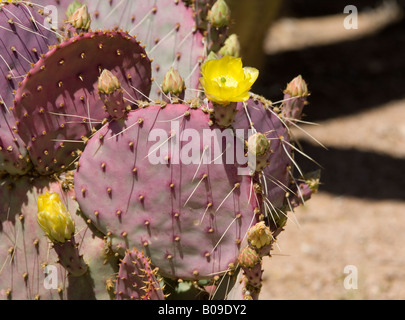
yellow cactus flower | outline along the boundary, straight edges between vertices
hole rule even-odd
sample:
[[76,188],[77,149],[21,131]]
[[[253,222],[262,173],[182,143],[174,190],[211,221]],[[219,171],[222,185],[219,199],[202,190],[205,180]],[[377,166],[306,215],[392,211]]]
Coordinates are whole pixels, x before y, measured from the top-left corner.
[[233,102],[238,102],[247,101],[249,98],[249,92],[251,88],[256,81],[259,75],[259,71],[257,69],[248,67],[243,68],[242,59],[229,56],[226,56],[220,59],[206,61],[202,68],[202,77],[200,81],[204,89],[207,98],[216,103],[222,105],[227,105]]
[[66,241],[71,239],[74,234],[75,229],[75,225],[73,220],[70,214],[61,200],[59,193],[51,193],[47,193],[38,197],[38,212],[37,216],[38,224],[49,238],[53,242],[65,243]]

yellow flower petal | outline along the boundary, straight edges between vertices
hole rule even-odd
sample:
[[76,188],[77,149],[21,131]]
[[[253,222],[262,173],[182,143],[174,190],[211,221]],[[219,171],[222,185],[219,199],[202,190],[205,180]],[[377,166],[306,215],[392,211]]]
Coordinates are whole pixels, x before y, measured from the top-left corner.
[[230,98],[229,102],[241,102],[249,100],[250,96],[249,92],[244,92],[244,93],[238,96]]
[[245,76],[247,79],[249,75],[250,77],[250,83],[252,87],[255,82],[256,82],[259,76],[259,70],[255,68],[249,67],[245,67],[244,70]]
[[224,58],[211,60],[207,61],[202,68],[202,77],[200,81],[204,89],[207,98],[216,103],[226,105],[232,102],[237,102],[249,100],[249,91],[259,76],[259,72],[256,68],[243,67],[242,59],[229,56],[225,56]]
[[74,233],[75,229],[75,225],[70,214],[61,200],[59,194],[55,193],[49,194],[48,192],[44,195],[39,196],[37,201],[38,207],[37,219],[40,226],[51,241],[64,243],[72,237]]

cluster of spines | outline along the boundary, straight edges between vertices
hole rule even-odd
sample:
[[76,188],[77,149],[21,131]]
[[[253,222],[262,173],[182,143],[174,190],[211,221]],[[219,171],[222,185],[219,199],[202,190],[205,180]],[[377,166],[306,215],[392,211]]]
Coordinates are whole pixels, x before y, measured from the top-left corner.
[[152,269],[150,258],[146,257],[144,253],[134,249],[131,251],[127,251],[125,258],[121,260],[120,266],[120,270],[117,276],[116,283],[116,290],[115,292],[117,300],[164,300],[165,296],[163,292],[164,288],[160,286],[158,278],[158,269]]

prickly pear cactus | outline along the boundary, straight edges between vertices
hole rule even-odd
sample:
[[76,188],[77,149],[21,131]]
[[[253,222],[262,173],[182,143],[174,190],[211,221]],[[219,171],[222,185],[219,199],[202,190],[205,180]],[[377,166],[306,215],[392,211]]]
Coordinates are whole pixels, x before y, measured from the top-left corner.
[[298,126],[309,96],[308,86],[300,76],[287,85],[283,103],[277,105],[250,92],[259,75],[259,70],[243,66],[237,36],[228,34],[231,11],[226,1],[180,1],[166,0],[96,1],[38,0],[31,4],[24,1],[1,1],[0,19],[2,39],[0,67],[4,76],[1,88],[0,141],[0,299],[83,299],[152,300],[177,299],[259,299],[261,289],[263,257],[269,256],[278,235],[286,226],[289,212],[309,199],[319,185],[319,176],[303,174],[294,159],[294,152],[301,152],[290,137],[290,126]]
[[40,174],[50,174],[67,169],[77,159],[76,150],[82,150],[87,137],[91,135],[93,130],[101,127],[103,121],[108,115],[103,109],[104,104],[98,93],[98,79],[101,71],[105,69],[118,71],[116,73],[128,98],[126,103],[132,108],[136,100],[141,99],[149,94],[151,86],[151,66],[144,50],[135,39],[125,33],[115,32],[88,32],[68,39],[52,49],[34,66],[17,91],[14,112],[15,117],[18,121],[17,128],[21,138],[25,142],[34,166]]

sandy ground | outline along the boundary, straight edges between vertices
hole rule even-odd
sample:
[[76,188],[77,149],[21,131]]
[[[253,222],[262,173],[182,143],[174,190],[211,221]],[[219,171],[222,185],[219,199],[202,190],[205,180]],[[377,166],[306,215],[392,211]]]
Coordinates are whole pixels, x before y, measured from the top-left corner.
[[[261,299],[405,299],[405,274],[404,270],[405,260],[404,243],[405,203],[388,201],[364,201],[353,198],[332,196],[326,193],[320,193],[297,212],[298,226],[291,221],[286,232],[279,237],[278,245],[279,249],[264,262],[265,274]],[[345,277],[355,274],[353,270],[345,271],[346,266],[355,266],[358,277],[352,284],[357,283],[357,289],[346,289],[344,285]]]
[[[291,216],[285,231],[279,236],[276,248],[271,258],[266,258],[264,262],[264,283],[261,299],[405,299],[405,186],[403,177],[405,176],[405,99],[400,97],[396,99],[386,95],[386,103],[368,107],[366,98],[358,101],[359,105],[352,105],[351,109],[358,108],[359,112],[347,114],[335,114],[331,111],[331,116],[322,116],[317,126],[309,125],[302,126],[309,135],[296,129],[294,133],[303,146],[305,151],[323,166],[323,185],[315,196]],[[312,84],[314,96],[323,92],[316,92],[318,87],[322,87],[322,79]],[[309,136],[313,136],[328,148],[328,151],[318,145]],[[330,100],[334,108],[338,108],[341,100]],[[355,288],[345,288],[345,283],[350,279]],[[351,92],[344,92],[346,96],[355,95],[356,88]],[[382,78],[375,85],[385,86]],[[304,162],[304,167],[317,168]],[[346,266],[353,266],[347,271]],[[279,53],[277,59],[283,58]],[[311,75],[312,69],[306,72]]]
[[[395,200],[380,200],[366,199],[345,195],[340,196],[322,191],[321,185],[321,191],[292,215],[284,233],[280,235],[273,257],[265,260],[264,266],[265,272],[262,299],[405,299],[405,229],[405,201]],[[351,148],[368,151],[372,150],[405,160],[405,99],[354,117],[337,119],[321,123],[316,127],[303,127],[311,134],[327,146]],[[345,277],[356,274],[345,270],[345,266],[355,266],[357,274],[357,289],[345,289],[344,285]],[[398,172],[405,172],[403,168],[391,168]],[[347,177],[348,185],[353,182]],[[304,135],[297,132],[297,136]]]

